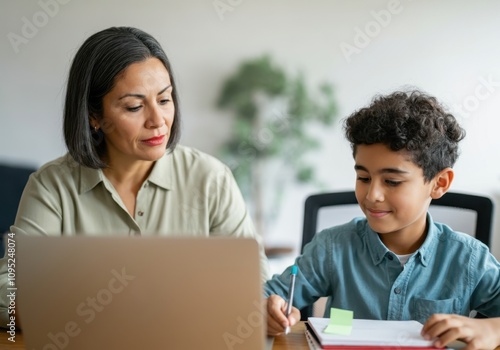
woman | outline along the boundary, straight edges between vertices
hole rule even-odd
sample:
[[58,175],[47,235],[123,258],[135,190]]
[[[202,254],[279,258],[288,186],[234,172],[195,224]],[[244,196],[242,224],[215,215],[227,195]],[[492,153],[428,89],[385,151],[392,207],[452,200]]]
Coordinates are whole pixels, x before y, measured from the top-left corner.
[[[239,190],[229,169],[217,160],[194,149],[177,145],[180,134],[180,117],[176,87],[169,60],[158,42],[148,34],[135,28],[121,27],[107,29],[90,36],[77,52],[71,67],[68,80],[64,113],[64,133],[68,154],[45,165],[32,175],[24,191],[11,232],[48,235],[143,235],[230,236],[260,239],[256,233]],[[6,262],[2,261],[0,267],[2,275],[0,312],[3,318],[7,316],[6,283]],[[262,281],[268,277],[267,260],[261,248]]]

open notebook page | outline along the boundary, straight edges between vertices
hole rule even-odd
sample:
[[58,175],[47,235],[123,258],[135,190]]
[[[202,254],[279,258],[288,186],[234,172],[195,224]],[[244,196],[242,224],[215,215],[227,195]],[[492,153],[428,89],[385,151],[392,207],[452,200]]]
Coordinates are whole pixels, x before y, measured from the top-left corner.
[[308,322],[320,341],[322,345],[370,346],[388,346],[411,347],[432,347],[432,341],[425,340],[420,334],[422,328],[422,324],[416,321],[394,321],[353,319],[352,330],[350,335],[341,335],[324,333],[324,329],[329,325],[330,318],[321,318],[309,317]]

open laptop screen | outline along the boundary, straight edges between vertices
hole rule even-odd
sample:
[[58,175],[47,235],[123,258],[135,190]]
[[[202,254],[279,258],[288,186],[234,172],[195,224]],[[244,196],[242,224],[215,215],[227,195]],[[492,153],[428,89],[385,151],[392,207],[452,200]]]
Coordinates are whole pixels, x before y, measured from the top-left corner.
[[230,238],[103,237],[47,237],[17,236],[17,301],[26,345],[30,349],[167,349],[263,349],[265,340],[258,249],[255,240]]

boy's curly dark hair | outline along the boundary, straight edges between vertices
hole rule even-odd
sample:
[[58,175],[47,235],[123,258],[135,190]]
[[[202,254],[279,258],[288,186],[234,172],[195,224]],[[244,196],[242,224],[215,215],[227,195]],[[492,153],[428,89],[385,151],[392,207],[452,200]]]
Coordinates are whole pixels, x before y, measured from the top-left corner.
[[346,137],[351,144],[354,157],[356,153],[356,146],[362,144],[369,145],[379,143],[385,144],[393,151],[405,150],[415,164],[422,168],[426,182],[430,181],[438,172],[448,167],[452,167],[458,157],[458,144],[465,136],[465,131],[458,123],[453,115],[445,111],[435,98],[416,90],[408,92],[398,91],[386,96],[376,96],[370,105],[355,112],[344,120],[344,129]]

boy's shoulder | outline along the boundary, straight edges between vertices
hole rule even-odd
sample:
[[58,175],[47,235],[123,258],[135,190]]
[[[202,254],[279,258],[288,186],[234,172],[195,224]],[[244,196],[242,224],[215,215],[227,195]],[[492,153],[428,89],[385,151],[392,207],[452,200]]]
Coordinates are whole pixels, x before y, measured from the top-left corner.
[[368,233],[369,227],[366,218],[362,217],[356,217],[350,221],[343,224],[338,225],[327,228],[316,234],[317,239],[334,241],[338,242],[347,243],[353,240],[358,240]]
[[467,254],[467,250],[468,251],[475,254],[489,254],[489,247],[474,237],[466,233],[454,230],[453,228],[446,224],[438,222],[433,223],[437,237],[436,244],[447,250],[456,249],[460,251],[464,254]]
[[434,222],[435,227],[436,226],[438,234],[439,241],[452,241],[469,244],[482,244],[476,238],[466,233],[460,231],[454,230],[450,225],[439,222]]

